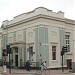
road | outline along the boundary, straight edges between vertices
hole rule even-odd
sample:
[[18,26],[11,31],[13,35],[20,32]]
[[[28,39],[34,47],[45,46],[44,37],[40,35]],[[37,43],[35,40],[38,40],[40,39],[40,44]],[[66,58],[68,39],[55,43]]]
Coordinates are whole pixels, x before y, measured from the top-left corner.
[[[37,74],[36,74],[36,70],[31,70],[30,72],[25,70],[26,69],[19,69],[15,68],[17,69],[11,69],[11,74],[10,72],[9,74],[10,70],[8,69],[6,69],[6,73],[4,74],[9,75],[39,75]],[[71,70],[64,70],[64,72],[61,71],[63,70],[59,70],[55,69],[57,70],[47,70],[46,74],[45,71],[40,75],[75,75],[75,73],[69,72]],[[0,68],[0,75],[4,75],[3,72],[3,68],[1,66]]]

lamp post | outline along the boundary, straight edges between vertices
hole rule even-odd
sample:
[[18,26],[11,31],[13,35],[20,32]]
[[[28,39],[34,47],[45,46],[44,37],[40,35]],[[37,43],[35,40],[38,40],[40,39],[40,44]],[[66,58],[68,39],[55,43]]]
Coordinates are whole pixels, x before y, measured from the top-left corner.
[[63,65],[63,56],[64,54],[63,47],[61,52],[62,60],[62,72],[64,72]]
[[61,48],[60,46],[61,52],[61,62],[62,72],[64,72],[63,65],[63,61],[64,63],[63,58],[64,54],[63,50],[64,42],[64,32],[63,28],[58,30],[60,30],[60,44]]
[[8,45],[6,46],[9,54],[9,73],[11,73],[11,67],[10,56],[11,50],[10,45]]

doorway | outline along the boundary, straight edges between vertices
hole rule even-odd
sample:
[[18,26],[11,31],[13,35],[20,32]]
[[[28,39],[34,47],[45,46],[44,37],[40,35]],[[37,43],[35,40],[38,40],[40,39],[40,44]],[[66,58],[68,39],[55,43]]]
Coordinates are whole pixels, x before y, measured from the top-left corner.
[[18,55],[15,55],[15,66],[18,67]]
[[67,67],[68,69],[72,69],[72,59],[67,59]]
[[29,48],[29,60],[33,60],[33,46],[32,46],[30,47]]

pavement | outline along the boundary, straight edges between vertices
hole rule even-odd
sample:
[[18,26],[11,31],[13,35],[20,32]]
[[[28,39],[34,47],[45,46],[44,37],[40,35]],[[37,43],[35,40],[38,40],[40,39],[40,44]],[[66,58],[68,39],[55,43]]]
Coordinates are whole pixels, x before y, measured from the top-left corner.
[[[37,74],[36,72],[37,70],[26,71],[25,69],[19,69],[15,68],[17,69],[13,69],[9,70],[11,69],[6,69],[6,72],[3,72],[4,69],[1,67],[0,68],[0,75],[75,75],[75,73],[70,72],[70,70],[65,69],[63,73],[61,69],[57,70],[59,69],[53,70],[47,70],[45,73],[45,71],[40,74]],[[11,72],[11,73],[8,72],[12,71]]]

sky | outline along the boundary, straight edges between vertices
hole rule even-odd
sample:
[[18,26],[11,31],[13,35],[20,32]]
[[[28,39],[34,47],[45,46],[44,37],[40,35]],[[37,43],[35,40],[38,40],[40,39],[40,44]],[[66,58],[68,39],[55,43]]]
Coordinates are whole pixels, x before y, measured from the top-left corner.
[[66,18],[70,19],[75,20],[75,0],[1,0],[0,3],[0,28],[1,26],[3,21],[6,20],[12,20],[14,17],[23,13],[29,12],[35,9],[36,8],[42,6],[40,7],[44,7],[50,10],[53,10],[53,12],[61,11],[65,13],[64,14],[65,18]]

